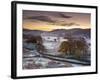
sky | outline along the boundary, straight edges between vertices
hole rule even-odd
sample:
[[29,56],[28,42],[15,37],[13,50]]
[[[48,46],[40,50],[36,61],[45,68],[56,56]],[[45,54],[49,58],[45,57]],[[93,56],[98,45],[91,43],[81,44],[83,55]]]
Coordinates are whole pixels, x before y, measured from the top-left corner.
[[41,11],[27,10],[23,10],[23,23],[22,25],[24,29],[36,30],[51,31],[55,29],[67,29],[80,28],[84,29],[92,27],[91,26],[90,22],[91,18],[90,20],[91,17],[91,14],[87,13],[67,12],[59,12],[45,11]]

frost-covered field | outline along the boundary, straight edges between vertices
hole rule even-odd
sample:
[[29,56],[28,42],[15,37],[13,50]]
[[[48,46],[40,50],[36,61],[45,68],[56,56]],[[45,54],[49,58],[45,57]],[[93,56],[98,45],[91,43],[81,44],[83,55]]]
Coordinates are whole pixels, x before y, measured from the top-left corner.
[[[74,64],[67,62],[60,61],[54,60],[47,58],[43,57],[38,51],[34,49],[33,51],[31,48],[31,50],[24,48],[23,51],[23,69],[35,69],[48,68],[52,68],[67,67],[71,67],[80,66],[84,66],[79,64]],[[57,51],[58,45],[59,45],[61,44],[56,42],[50,41],[52,42],[44,41],[43,45],[45,46],[47,51],[46,54],[57,55],[61,54]],[[27,48],[34,47],[32,44],[33,43],[29,44],[23,43],[26,45],[23,45],[29,47]]]
[[34,54],[35,52],[34,51],[30,51],[29,54],[30,55],[24,56],[23,57],[23,69],[34,69],[47,68],[53,68],[64,67],[68,67],[77,66],[75,65],[67,62],[63,62],[49,59],[45,58],[40,55],[36,54]]

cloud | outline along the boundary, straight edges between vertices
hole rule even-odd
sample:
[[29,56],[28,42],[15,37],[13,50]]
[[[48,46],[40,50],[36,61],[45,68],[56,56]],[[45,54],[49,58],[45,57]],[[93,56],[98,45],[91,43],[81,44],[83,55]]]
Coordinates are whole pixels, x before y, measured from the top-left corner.
[[66,15],[63,13],[59,13],[60,17],[65,18],[72,18],[72,16]]
[[[63,26],[71,27],[72,26],[78,26],[80,25],[74,22],[68,22],[70,23],[63,21],[65,20],[62,21],[58,19],[60,18],[55,18],[51,16],[46,16],[48,15],[44,16],[46,15],[36,15],[34,16],[30,16],[26,17],[25,15],[24,19],[31,20],[36,20],[37,23],[37,21],[46,22],[45,24],[50,25]],[[68,16],[62,13],[61,13],[59,17],[62,18],[72,18],[72,16]]]
[[65,23],[67,22],[60,23],[62,22],[56,22],[54,23],[50,23],[48,24],[60,26],[65,26],[69,27],[74,26],[79,26],[81,25],[73,22]]
[[64,23],[60,25],[63,26],[69,26],[67,27],[74,26],[79,26],[79,24],[72,22],[70,23]]
[[25,19],[37,20],[47,22],[55,22],[55,20],[54,20],[48,16],[30,16],[32,17],[28,17]]

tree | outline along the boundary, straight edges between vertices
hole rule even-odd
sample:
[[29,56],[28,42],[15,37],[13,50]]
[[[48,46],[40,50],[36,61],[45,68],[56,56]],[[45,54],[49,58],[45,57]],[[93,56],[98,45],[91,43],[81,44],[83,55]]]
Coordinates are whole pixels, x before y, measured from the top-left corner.
[[28,38],[26,42],[29,43],[36,43],[37,41],[35,36],[31,36],[29,39]]
[[44,53],[46,51],[45,47],[41,44],[37,44],[37,48],[36,46],[38,52],[40,53]]
[[45,48],[42,43],[43,42],[41,36],[33,36],[31,37],[25,42],[30,43],[36,45],[36,47],[34,48],[36,48],[38,52],[43,53],[45,50]]
[[38,43],[36,44],[42,43],[42,40],[41,36],[32,36],[25,42],[30,43]]
[[69,42],[65,41],[63,41],[60,46],[59,50],[57,51],[62,52],[63,55],[66,55],[67,54],[68,56],[69,52],[69,48],[70,50],[69,44],[70,46]]
[[87,45],[86,41],[82,40],[78,40],[77,42],[76,40],[74,44],[76,45],[75,50],[75,55],[77,58],[81,58],[83,55],[87,54],[88,49],[88,45]]
[[60,46],[58,51],[60,52],[64,55],[72,55],[76,57],[76,58],[80,58],[85,54],[87,54],[88,46],[85,40],[86,39],[81,38],[77,39],[76,40],[70,37],[68,41],[66,41],[62,42]]

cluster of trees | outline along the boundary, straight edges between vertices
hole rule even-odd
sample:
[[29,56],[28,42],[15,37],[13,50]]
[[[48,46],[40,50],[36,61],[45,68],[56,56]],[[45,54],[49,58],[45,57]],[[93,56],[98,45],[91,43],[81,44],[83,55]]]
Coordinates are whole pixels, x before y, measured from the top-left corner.
[[26,42],[29,43],[34,43],[41,44],[42,43],[42,39],[41,36],[32,36],[29,38],[27,38]]
[[69,41],[63,41],[60,46],[58,51],[62,53],[62,55],[65,55],[63,56],[68,55],[72,55],[77,58],[81,58],[82,56],[87,55],[88,51],[88,47],[89,47],[86,42],[84,38],[76,39],[76,40],[70,37],[68,40]]
[[26,40],[27,43],[33,43],[31,44],[36,45],[36,48],[38,52],[43,53],[45,51],[45,47],[43,45],[43,41],[41,37],[42,36],[33,36]]

